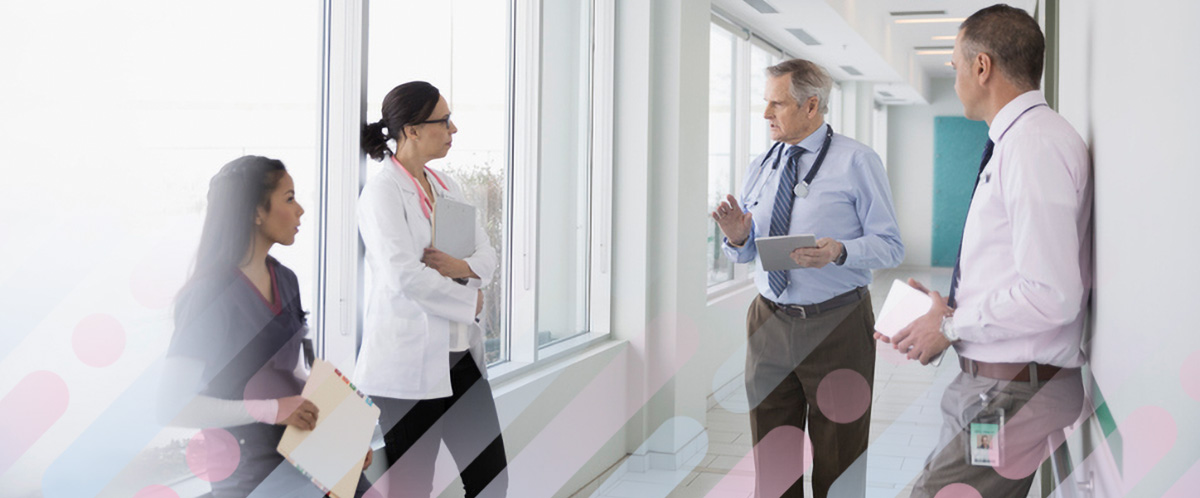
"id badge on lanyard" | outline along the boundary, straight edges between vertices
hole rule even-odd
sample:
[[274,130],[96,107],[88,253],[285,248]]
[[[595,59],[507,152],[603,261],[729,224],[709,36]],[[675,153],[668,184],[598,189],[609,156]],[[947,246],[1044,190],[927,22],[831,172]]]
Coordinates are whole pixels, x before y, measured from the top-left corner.
[[986,394],[980,394],[980,403],[982,407],[978,415],[969,422],[969,436],[966,442],[967,463],[974,466],[999,467],[1002,463],[1004,455],[1003,446],[1001,435],[1006,419],[1006,410],[1001,407],[988,408],[988,399]]

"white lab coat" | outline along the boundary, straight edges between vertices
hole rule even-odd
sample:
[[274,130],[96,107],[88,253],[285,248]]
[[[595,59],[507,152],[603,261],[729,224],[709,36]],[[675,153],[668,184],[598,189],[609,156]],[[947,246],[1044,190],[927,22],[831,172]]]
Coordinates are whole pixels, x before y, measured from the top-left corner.
[[[358,210],[359,230],[366,248],[366,258],[373,274],[366,307],[363,339],[354,375],[356,385],[368,395],[405,399],[435,399],[452,395],[449,373],[450,322],[467,324],[469,350],[485,379],[486,373],[482,330],[476,322],[477,290],[490,281],[497,265],[497,256],[482,227],[476,224],[475,252],[464,260],[481,279],[471,279],[465,287],[421,263],[424,248],[431,246],[432,238],[431,222],[423,215],[418,188],[411,179],[390,160],[385,160],[383,168],[366,183],[360,196]],[[436,197],[465,202],[461,189],[447,174],[434,171],[446,185],[446,189],[430,174],[429,179]]]

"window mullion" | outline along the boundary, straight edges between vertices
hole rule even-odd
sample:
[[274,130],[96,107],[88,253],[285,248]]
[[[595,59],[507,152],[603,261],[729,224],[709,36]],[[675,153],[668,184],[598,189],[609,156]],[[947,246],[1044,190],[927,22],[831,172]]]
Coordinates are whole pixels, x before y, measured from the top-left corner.
[[516,363],[530,363],[536,360],[537,339],[536,316],[537,288],[537,234],[538,192],[537,185],[540,149],[540,32],[541,16],[540,1],[515,0],[514,34],[513,151],[512,184],[511,237],[510,310],[510,360]]
[[360,124],[365,120],[367,4],[365,0],[326,0],[323,5],[325,34],[322,48],[321,127],[319,167],[321,182],[319,197],[321,218],[318,229],[318,297],[315,304],[316,337],[320,355],[346,372],[354,369],[360,325],[361,268],[362,253],[357,232],[356,217],[357,195],[361,188],[365,166],[360,148]]
[[591,252],[588,311],[589,323],[588,330],[592,335],[609,333],[611,322],[610,306],[612,285],[611,260],[613,115],[614,31],[614,9],[613,0],[593,0],[592,5],[593,28],[592,32],[591,109],[591,126],[590,143],[592,171],[591,193],[592,197],[590,244]]
[[[736,193],[740,190],[750,146],[749,142],[750,126],[748,117],[750,92],[750,42],[743,39],[737,39],[734,54],[734,77],[736,82],[734,86],[733,105],[731,111],[734,122],[734,137],[731,158],[730,184]],[[747,274],[747,265],[741,264],[734,264],[733,280],[743,279]]]

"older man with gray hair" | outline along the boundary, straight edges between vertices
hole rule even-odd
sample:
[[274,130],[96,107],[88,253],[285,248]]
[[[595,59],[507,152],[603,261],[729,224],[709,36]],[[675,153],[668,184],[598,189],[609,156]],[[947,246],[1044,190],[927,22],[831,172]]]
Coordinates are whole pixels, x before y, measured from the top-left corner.
[[[739,264],[758,260],[754,277],[760,294],[750,305],[747,320],[749,339],[745,374],[754,447],[758,496],[803,496],[803,434],[806,424],[814,455],[812,483],[814,496],[863,496],[875,358],[874,317],[868,289],[873,269],[896,267],[904,254],[886,174],[879,156],[867,146],[835,132],[823,121],[833,80],[824,69],[810,61],[795,59],[768,68],[765,115],[775,144],[750,165],[740,200],[730,195],[711,213],[725,235],[725,252]],[[794,268],[764,270],[757,243],[763,237],[809,234],[817,238],[813,247],[797,247],[789,253]]]

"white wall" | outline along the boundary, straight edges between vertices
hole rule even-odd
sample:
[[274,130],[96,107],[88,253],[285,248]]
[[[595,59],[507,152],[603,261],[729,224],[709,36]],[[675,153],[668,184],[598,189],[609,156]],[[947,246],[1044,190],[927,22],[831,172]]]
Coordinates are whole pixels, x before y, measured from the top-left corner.
[[[1163,496],[1169,490],[1180,493],[1172,496],[1193,496],[1200,478],[1200,390],[1200,375],[1195,368],[1200,359],[1200,336],[1194,324],[1200,274],[1196,246],[1200,241],[1200,222],[1196,218],[1196,186],[1200,184],[1196,147],[1196,115],[1200,102],[1194,83],[1200,79],[1200,69],[1189,62],[1200,40],[1194,24],[1200,16],[1200,2],[1152,1],[1133,4],[1118,1],[1064,0],[1062,6],[1061,109],[1090,143],[1094,160],[1096,268],[1094,299],[1094,335],[1088,351],[1096,380],[1125,439],[1117,459],[1124,462],[1122,489],[1099,489],[1096,496]],[[1186,472],[1190,481],[1172,489]],[[1158,450],[1166,456],[1157,461]]]
[[888,171],[901,234],[906,248],[905,265],[928,266],[931,260],[934,140],[933,132],[934,118],[938,116],[963,116],[963,108],[954,91],[952,79],[934,79],[931,83],[931,103],[927,105],[901,106],[890,106],[888,113],[888,138],[887,143]]

